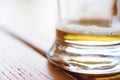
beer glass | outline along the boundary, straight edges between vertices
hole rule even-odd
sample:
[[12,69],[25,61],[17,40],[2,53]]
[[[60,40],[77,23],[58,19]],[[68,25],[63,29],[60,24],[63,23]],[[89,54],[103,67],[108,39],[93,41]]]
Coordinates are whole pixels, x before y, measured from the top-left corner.
[[120,0],[58,0],[58,13],[59,19],[56,26],[56,40],[53,46],[48,53],[48,59],[54,64],[66,70],[77,73],[86,74],[104,74],[119,73],[120,71]]

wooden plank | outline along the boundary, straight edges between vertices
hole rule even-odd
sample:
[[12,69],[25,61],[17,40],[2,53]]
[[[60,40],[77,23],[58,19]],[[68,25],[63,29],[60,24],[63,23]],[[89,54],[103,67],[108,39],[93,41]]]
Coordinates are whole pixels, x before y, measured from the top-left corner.
[[49,63],[46,59],[31,48],[16,39],[13,38],[5,33],[1,31],[0,32],[0,80],[75,80],[63,71],[60,69],[55,67]]

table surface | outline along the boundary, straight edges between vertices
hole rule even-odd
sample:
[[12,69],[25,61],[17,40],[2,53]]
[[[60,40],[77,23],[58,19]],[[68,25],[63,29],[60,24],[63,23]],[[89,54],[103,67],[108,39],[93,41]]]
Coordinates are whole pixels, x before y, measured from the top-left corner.
[[16,39],[13,37],[9,35],[3,31],[0,31],[0,80],[75,80],[67,74],[62,70],[54,66],[48,62],[46,58],[36,51],[27,45],[21,42],[20,40]]
[[53,43],[55,38],[54,33],[55,35],[55,23],[57,19],[57,13],[56,0],[0,0],[0,48],[0,80],[120,80],[120,74],[114,75],[109,75],[105,76],[103,75],[100,77],[96,77],[87,75],[77,74],[65,71],[55,66],[48,62],[47,58],[45,56],[45,52],[47,52]]

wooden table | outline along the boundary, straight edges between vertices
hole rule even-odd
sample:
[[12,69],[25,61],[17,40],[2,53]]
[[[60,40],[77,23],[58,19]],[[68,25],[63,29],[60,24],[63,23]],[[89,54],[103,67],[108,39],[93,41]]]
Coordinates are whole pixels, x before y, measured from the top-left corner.
[[55,66],[48,62],[47,58],[45,56],[45,51],[46,53],[53,43],[55,38],[54,33],[55,35],[55,23],[57,19],[56,18],[56,0],[0,0],[0,26],[1,24],[0,28],[0,80],[120,80],[120,74],[97,77],[86,75],[77,74],[65,71]]
[[29,46],[23,42],[22,42],[18,39],[16,39],[10,35],[2,31],[0,31],[0,80],[75,80],[67,74],[65,72],[58,68],[52,65],[48,62],[46,58]]

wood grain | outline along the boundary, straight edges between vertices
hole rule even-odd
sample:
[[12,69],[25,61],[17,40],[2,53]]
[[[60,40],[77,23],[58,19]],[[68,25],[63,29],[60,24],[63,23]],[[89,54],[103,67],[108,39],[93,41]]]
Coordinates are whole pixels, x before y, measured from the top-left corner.
[[5,33],[1,31],[0,34],[0,80],[74,80],[73,78],[60,69],[55,67],[49,63],[46,59],[31,48],[16,39],[13,38]]

